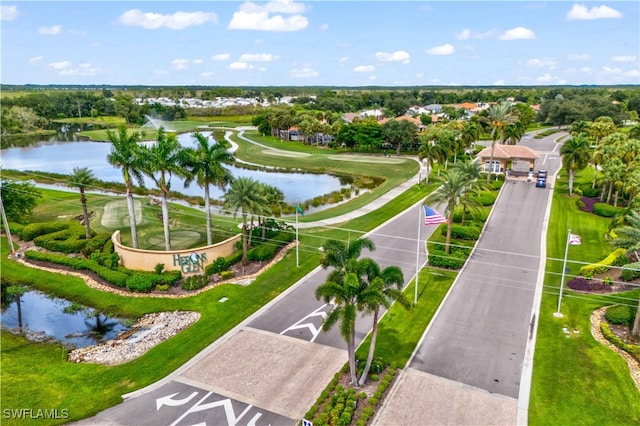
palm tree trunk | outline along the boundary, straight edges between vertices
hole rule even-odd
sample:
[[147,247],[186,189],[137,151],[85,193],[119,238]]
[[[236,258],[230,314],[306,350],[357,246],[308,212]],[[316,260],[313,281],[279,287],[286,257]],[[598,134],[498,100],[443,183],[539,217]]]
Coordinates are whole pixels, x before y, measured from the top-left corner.
[[352,386],[358,387],[356,374],[355,351],[355,327],[350,332],[350,338],[348,344],[348,354],[350,370],[351,382]]
[[573,170],[569,170],[569,192],[570,198],[572,195],[573,186],[574,178],[574,172]]
[[131,235],[133,248],[138,249],[139,247],[137,232],[137,227],[136,223],[135,210],[133,196],[131,188],[131,183],[129,180],[126,184],[127,188],[126,193],[129,216]]
[[246,216],[243,212],[243,218],[242,239],[242,257],[241,261],[242,265],[246,265],[247,263],[248,244],[247,227]]
[[614,193],[614,207],[617,207],[618,198],[619,194],[619,190],[617,188],[616,191]]
[[611,196],[613,187],[613,184],[611,183],[609,183],[609,185],[607,197],[606,202],[609,203],[610,203]]
[[85,224],[85,232],[86,238],[87,240],[91,238],[91,233],[89,221],[89,217],[88,213],[84,188],[80,187],[81,201],[83,213],[83,216]]
[[487,179],[487,183],[490,184],[491,180],[493,166],[494,156],[495,144],[496,140],[492,141],[491,150],[490,162],[489,167],[489,171]]
[[368,354],[365,366],[362,374],[358,382],[359,385],[362,386],[366,380],[370,369],[374,354],[377,336],[378,322],[378,316],[379,312],[377,308],[373,313],[373,325],[372,329],[371,340]]
[[597,174],[598,170],[597,167],[597,163],[594,162],[594,175],[592,183],[592,189],[594,189],[596,184]]
[[640,301],[639,299],[638,308],[636,314],[634,323],[631,334],[636,340],[636,341],[640,341]]
[[163,190],[162,205],[162,215],[164,232],[165,244],[165,250],[170,252],[171,248],[170,236],[169,225],[169,219],[168,200],[168,196],[167,192]]
[[448,255],[450,252],[450,244],[452,227],[453,219],[453,212],[450,212],[450,217],[447,223],[447,232],[445,246],[445,253]]
[[212,245],[212,238],[211,217],[210,204],[209,185],[207,184],[204,189],[205,206],[206,216],[206,221],[207,241],[207,245]]

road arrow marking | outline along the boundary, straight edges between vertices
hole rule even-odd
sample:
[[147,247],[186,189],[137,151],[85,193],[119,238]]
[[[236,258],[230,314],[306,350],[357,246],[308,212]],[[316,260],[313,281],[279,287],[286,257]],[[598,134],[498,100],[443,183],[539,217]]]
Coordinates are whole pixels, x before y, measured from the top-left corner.
[[[280,334],[283,335],[289,331],[298,329],[302,329],[306,328],[310,330],[312,337],[309,342],[315,341],[316,337],[320,334],[321,328],[317,328],[315,324],[307,322],[302,322],[308,319],[314,317],[322,317],[323,321],[327,316],[327,312],[322,310],[328,306],[333,305],[333,300],[332,303],[323,305],[311,313],[307,315],[293,325],[281,332]],[[330,308],[333,309],[333,307]]]
[[172,398],[180,392],[176,392],[176,393],[159,398],[156,399],[156,405],[158,411],[163,405],[170,406],[179,406],[187,403],[198,394],[198,392],[194,392],[186,398],[177,400]]

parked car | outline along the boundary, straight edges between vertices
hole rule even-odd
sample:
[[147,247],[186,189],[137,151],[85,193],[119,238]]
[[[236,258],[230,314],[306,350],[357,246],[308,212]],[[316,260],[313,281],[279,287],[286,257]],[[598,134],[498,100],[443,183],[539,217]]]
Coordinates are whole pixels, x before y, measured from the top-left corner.
[[541,188],[546,188],[546,179],[537,179],[536,183],[536,187]]
[[545,170],[539,170],[537,176],[538,179],[546,179],[547,177],[547,171]]

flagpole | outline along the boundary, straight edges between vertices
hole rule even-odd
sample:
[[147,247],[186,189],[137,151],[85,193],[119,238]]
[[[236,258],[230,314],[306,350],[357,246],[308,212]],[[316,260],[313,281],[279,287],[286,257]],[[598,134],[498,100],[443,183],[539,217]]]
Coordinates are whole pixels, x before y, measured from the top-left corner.
[[296,267],[299,267],[299,250],[298,223],[298,210],[296,205],[296,250]]
[[417,238],[416,261],[416,275],[415,282],[414,301],[414,305],[418,304],[417,303],[418,292],[419,278],[419,260],[420,248],[421,232],[422,210],[422,204],[419,209],[419,216],[418,227]]
[[563,316],[560,312],[563,290],[563,286],[565,277],[566,265],[567,263],[568,249],[571,236],[571,228],[568,231],[564,257],[562,274],[561,275],[561,280],[559,296],[558,302],[557,311],[554,315],[556,317],[561,317]]

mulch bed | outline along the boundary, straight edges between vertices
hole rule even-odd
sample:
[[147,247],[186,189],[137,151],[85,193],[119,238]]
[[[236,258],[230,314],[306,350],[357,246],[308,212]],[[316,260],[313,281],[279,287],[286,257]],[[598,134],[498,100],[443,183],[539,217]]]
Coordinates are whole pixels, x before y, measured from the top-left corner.
[[593,207],[595,203],[601,202],[599,198],[597,197],[590,198],[586,197],[581,197],[580,200],[585,205],[583,206],[579,204],[578,205],[578,209],[581,211],[590,212],[588,213],[593,213]]

